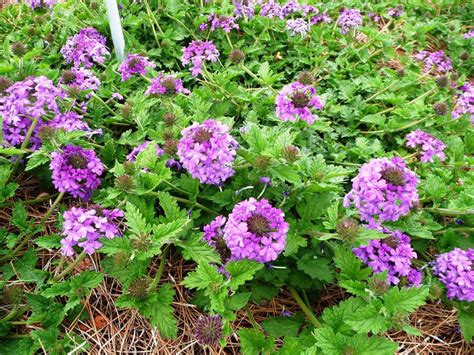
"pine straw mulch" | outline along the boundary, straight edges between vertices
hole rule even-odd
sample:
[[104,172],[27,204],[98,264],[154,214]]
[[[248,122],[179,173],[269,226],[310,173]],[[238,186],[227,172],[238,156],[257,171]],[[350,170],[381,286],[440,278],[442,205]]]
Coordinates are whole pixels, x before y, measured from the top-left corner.
[[[121,285],[109,276],[94,290],[84,302],[84,312],[87,317],[63,323],[63,332],[67,334],[77,334],[90,344],[89,354],[230,354],[238,354],[240,347],[236,331],[242,327],[251,327],[251,323],[245,311],[239,311],[237,319],[232,325],[233,333],[227,340],[227,346],[214,349],[204,349],[195,342],[193,325],[202,313],[196,306],[190,303],[192,294],[180,284],[186,274],[194,269],[194,264],[183,260],[177,251],[172,251],[165,267],[161,283],[168,282],[172,284],[176,294],[174,306],[179,329],[178,336],[175,340],[163,339],[136,310],[115,308],[114,300],[121,295]],[[401,331],[387,333],[387,336],[400,344],[399,354],[474,354],[474,345],[469,345],[463,340],[456,317],[456,310],[447,309],[439,302],[425,305],[411,316],[411,324],[421,332],[421,336],[409,335]],[[281,289],[277,296],[260,304],[250,304],[249,308],[257,324],[270,317],[281,316],[283,311],[300,312],[298,306],[287,290]],[[327,285],[316,303],[311,306],[316,314],[320,315],[324,308],[334,305],[348,296],[337,285]],[[36,179],[31,177],[19,177],[22,187],[15,198],[23,200],[30,200],[46,194],[38,191]],[[38,251],[39,260],[38,267],[52,272],[56,271],[53,261],[58,261],[61,256],[58,250],[43,250]],[[52,201],[34,205],[27,205],[28,217],[40,219]],[[76,272],[86,269],[100,270],[100,259],[97,254],[90,258],[86,258],[77,268]],[[12,206],[0,208],[0,224],[9,228]],[[18,325],[15,329],[16,334],[27,334],[30,330],[38,329],[37,325]],[[54,215],[47,222],[45,235],[55,233],[57,220]],[[153,276],[158,266],[159,260],[155,260],[149,273]],[[20,320],[26,321],[29,315],[27,312]],[[76,348],[79,352],[84,345],[79,343]],[[26,291],[32,291],[28,286],[24,285]],[[2,313],[8,311],[2,306]],[[279,339],[277,346],[283,344]]]

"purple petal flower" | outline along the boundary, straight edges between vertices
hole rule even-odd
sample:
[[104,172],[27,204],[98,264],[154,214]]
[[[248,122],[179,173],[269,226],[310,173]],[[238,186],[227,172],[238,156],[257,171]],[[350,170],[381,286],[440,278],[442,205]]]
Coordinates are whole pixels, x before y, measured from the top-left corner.
[[57,3],[63,1],[61,0],[29,0],[29,3],[32,9],[46,7],[51,8]]
[[[219,28],[223,29],[227,34],[233,29],[239,30],[239,25],[235,22],[235,18],[231,16],[218,16],[217,14],[213,13],[208,16],[207,22],[210,26],[210,32],[214,31]],[[207,24],[205,29],[204,27],[203,30],[208,28]]]
[[418,201],[417,185],[418,181],[416,174],[407,168],[406,164],[399,158],[382,158],[378,159],[373,159],[361,167],[358,174],[353,180],[352,190],[344,197],[344,206],[348,207],[353,203],[358,209],[362,220],[369,222],[369,225],[376,226],[385,221],[396,221],[402,216],[408,214]]
[[403,5],[399,5],[394,8],[388,8],[387,10],[387,14],[392,17],[399,17],[403,15],[404,11],[404,7]]
[[[133,163],[136,159],[139,153],[143,152],[146,148],[151,142],[149,141],[145,141],[145,142],[134,148],[131,153],[127,155],[127,161],[132,161]],[[160,157],[164,154],[164,150],[157,144],[156,147],[156,152],[158,157]]]
[[362,16],[358,9],[344,9],[340,14],[337,23],[341,33],[346,34],[352,29],[357,27],[362,26],[363,22]]
[[451,62],[450,58],[446,56],[443,50],[432,53],[427,51],[421,51],[413,57],[418,60],[423,62],[424,66],[423,71],[428,72],[433,69],[439,72],[448,72],[452,70]]
[[316,93],[316,89],[309,85],[305,85],[299,82],[295,82],[288,85],[284,86],[277,96],[275,101],[276,105],[276,116],[280,118],[283,121],[289,121],[294,122],[298,119],[304,120],[311,125],[319,117],[313,112],[316,110],[320,110],[325,106],[322,100]]
[[137,54],[128,54],[126,61],[122,62],[118,69],[122,77],[122,81],[126,81],[136,74],[145,75],[147,74],[147,68],[154,68],[157,66],[153,62],[149,61],[147,57],[144,57]]
[[190,94],[190,91],[188,89],[184,88],[183,83],[181,79],[175,79],[172,75],[166,76],[160,73],[156,78],[152,79],[152,83],[148,88],[145,93],[147,95],[153,95],[176,94],[180,93],[184,94]]
[[232,255],[232,259],[246,259],[255,260],[262,263],[276,260],[285,247],[287,234],[289,226],[284,219],[284,214],[280,209],[272,207],[266,199],[258,200],[251,198],[235,205],[229,216],[224,228],[224,239]]
[[229,127],[215,120],[209,119],[200,124],[195,123],[191,126],[186,128],[182,131],[182,137],[179,142],[177,153],[183,166],[194,178],[198,178],[201,183],[216,185],[220,185],[235,173],[232,164],[235,158],[238,145],[234,138],[228,133]]
[[94,28],[89,27],[84,29],[80,30],[79,34],[69,37],[65,45],[61,49],[61,53],[67,63],[73,63],[74,67],[84,66],[86,68],[91,68],[96,63],[104,63],[105,57],[110,54],[106,47],[106,38],[102,35]]
[[310,20],[311,25],[315,25],[319,23],[331,23],[332,21],[331,17],[328,15],[327,11],[324,11],[323,13],[312,17]]
[[446,148],[445,144],[441,141],[435,138],[426,132],[419,130],[415,130],[407,135],[406,138],[407,139],[406,144],[407,147],[415,148],[420,145],[422,152],[421,157],[421,161],[425,163],[434,161],[433,157],[437,156],[441,160],[439,161],[444,161],[445,159],[444,149]]
[[465,114],[470,114],[470,119],[472,124],[474,124],[474,87],[470,82],[460,88],[464,92],[458,96],[456,101],[455,108],[452,114],[452,118],[457,119],[461,116]]
[[187,65],[190,63],[192,63],[191,71],[193,76],[198,76],[202,71],[202,65],[204,61],[216,62],[218,58],[220,53],[212,42],[213,41],[206,41],[194,40],[187,47],[183,48],[182,63],[183,65]]
[[463,35],[464,38],[467,39],[474,38],[474,29],[472,30],[471,30]]
[[304,19],[300,18],[296,19],[291,19],[287,20],[286,25],[286,30],[291,32],[292,37],[293,36],[298,35],[305,36],[309,30],[309,26],[308,22]]
[[72,87],[80,89],[82,91],[88,90],[97,91],[101,83],[99,79],[95,76],[93,72],[87,69],[81,68],[72,68],[68,73],[63,75],[59,81],[60,84],[64,84]]
[[93,150],[84,149],[78,146],[69,145],[64,148],[62,152],[55,152],[51,153],[51,160],[50,167],[52,174],[53,185],[61,192],[69,192],[72,196],[80,198],[85,201],[88,201],[92,195],[93,190],[97,189],[101,182],[100,177],[104,170],[104,166]]
[[87,123],[82,120],[82,116],[74,112],[68,112],[64,114],[61,113],[56,115],[52,120],[48,122],[48,126],[52,127],[56,129],[63,129],[67,131],[74,131],[78,130],[85,131],[91,131],[91,130]]

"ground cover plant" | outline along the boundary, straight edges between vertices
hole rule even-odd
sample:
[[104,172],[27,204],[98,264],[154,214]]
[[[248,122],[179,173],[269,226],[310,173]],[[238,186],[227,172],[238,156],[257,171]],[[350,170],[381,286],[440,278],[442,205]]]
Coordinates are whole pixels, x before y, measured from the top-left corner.
[[[0,111],[1,123],[0,174],[0,295],[0,353],[127,353],[138,349],[163,353],[326,354],[391,354],[406,349],[394,334],[420,337],[429,319],[413,321],[420,306],[455,320],[449,335],[430,336],[442,345],[451,336],[457,338],[453,353],[469,353],[474,332],[474,225],[473,150],[474,96],[472,56],[474,6],[465,1],[337,1],[318,3],[311,1],[119,1],[126,46],[126,58],[120,63],[115,54],[104,4],[99,1],[30,1],[5,7],[0,13]],[[276,304],[287,306],[264,318],[256,310]]]

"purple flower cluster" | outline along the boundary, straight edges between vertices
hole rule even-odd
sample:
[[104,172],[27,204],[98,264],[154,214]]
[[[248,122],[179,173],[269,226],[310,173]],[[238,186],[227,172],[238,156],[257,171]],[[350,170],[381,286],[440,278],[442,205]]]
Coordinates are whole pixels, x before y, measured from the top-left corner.
[[402,16],[404,12],[404,8],[403,5],[399,5],[394,8],[388,8],[387,10],[387,14],[392,17],[398,17]]
[[298,35],[305,36],[309,30],[309,26],[308,22],[304,19],[303,18],[300,18],[296,19],[291,19],[287,20],[286,25],[286,30],[291,32],[291,35],[296,36],[294,35]]
[[52,8],[56,3],[60,2],[60,0],[29,0],[29,3],[32,9],[46,7]]
[[238,145],[234,138],[228,133],[229,127],[215,120],[209,119],[200,124],[195,123],[182,131],[182,137],[179,142],[177,153],[183,166],[194,178],[198,178],[201,183],[217,185],[223,185],[221,184],[235,173],[232,164],[235,158]]
[[97,189],[101,182],[100,177],[104,170],[104,166],[93,150],[84,149],[78,146],[68,145],[60,152],[53,152],[51,155],[50,169],[52,170],[52,175],[53,185],[61,192],[69,192],[72,196],[80,198],[85,201],[89,200],[92,195],[93,190]]
[[239,25],[235,22],[235,18],[231,16],[220,16],[214,13],[213,13],[208,16],[206,23],[201,24],[199,28],[201,31],[206,29],[210,26],[210,31],[214,31],[219,28],[223,29],[225,32],[229,33],[233,29],[239,30]]
[[85,131],[91,131],[91,130],[87,123],[82,120],[82,116],[76,113],[71,111],[64,114],[60,113],[55,116],[52,120],[48,122],[48,126],[57,129],[62,129],[66,131],[74,131],[78,130]]
[[234,5],[234,12],[236,19],[244,17],[249,18],[253,18],[255,14],[255,5],[253,0],[235,0],[233,1]]
[[77,88],[82,91],[89,90],[93,91],[97,91],[101,83],[99,79],[95,76],[93,72],[87,69],[81,68],[73,68],[70,70],[65,72],[59,81],[60,85],[61,84],[67,85],[74,88]]
[[418,60],[423,62],[424,66],[424,71],[427,72],[431,71],[433,69],[439,72],[448,72],[452,69],[451,62],[450,58],[446,56],[443,50],[441,50],[432,53],[427,51],[421,51],[413,57]]
[[119,228],[119,218],[125,217],[123,211],[117,209],[111,210],[105,209],[99,206],[86,209],[73,207],[63,214],[64,219],[63,228],[64,230],[62,234],[65,236],[61,241],[62,248],[61,249],[62,253],[67,256],[75,255],[74,246],[82,247],[86,254],[90,255],[103,246],[98,239],[104,237],[110,239],[121,236],[121,232]]
[[216,247],[222,239],[224,234],[223,230],[223,226],[224,226],[226,222],[226,218],[222,216],[217,216],[216,218],[203,228],[204,233],[203,240],[207,242],[211,246]]
[[416,130],[409,133],[406,137],[406,146],[412,148],[416,148],[417,146],[421,146],[422,153],[421,154],[421,161],[425,163],[434,161],[433,157],[437,156],[441,162],[445,160],[444,150],[446,146],[443,142],[435,138],[426,132],[420,130]]
[[358,9],[343,9],[341,12],[337,21],[337,24],[341,33],[346,34],[352,29],[357,27],[362,26],[363,22],[362,15]]
[[254,198],[250,198],[235,205],[224,227],[224,239],[231,252],[232,259],[236,260],[245,258],[262,262],[269,262],[277,259],[280,253],[284,250],[286,242],[286,238],[289,226],[284,219],[284,214],[281,210],[270,205],[265,198],[259,201]]
[[463,37],[466,39],[474,38],[474,30],[470,30],[470,31],[464,34]]
[[327,11],[312,17],[310,20],[311,25],[315,25],[319,23],[331,23],[332,21],[331,17],[328,15]]
[[38,136],[39,128],[43,122],[40,118],[48,112],[55,113],[59,113],[59,109],[56,100],[64,97],[64,93],[54,85],[52,81],[43,76],[37,77],[30,77],[22,81],[15,83],[6,89],[6,95],[0,98],[0,114],[3,118],[3,138],[6,143],[14,146],[21,145],[27,134],[31,126],[33,119],[38,119],[38,123],[33,132],[30,141],[32,149],[38,149],[41,142]]
[[124,60],[118,68],[118,71],[121,73],[122,81],[126,81],[136,74],[145,75],[147,74],[147,68],[154,68],[157,66],[146,57],[141,56],[137,54],[128,54],[127,58]]
[[402,277],[406,278],[410,285],[421,285],[421,272],[412,266],[412,262],[417,256],[410,244],[410,238],[399,230],[393,231],[382,227],[378,229],[389,236],[383,239],[370,241],[369,245],[356,248],[353,249],[354,254],[367,265],[373,269],[374,273],[379,273],[387,271],[388,275],[387,280],[388,284],[395,285],[399,284]]
[[270,18],[279,17],[277,18],[282,18],[282,9],[281,5],[277,3],[273,0],[269,0],[261,4],[260,15],[261,16]]
[[[127,161],[135,161],[139,153],[143,152],[146,148],[151,142],[149,141],[145,141],[145,142],[134,148],[126,157]],[[164,151],[157,143],[156,148],[156,153],[159,158],[163,155],[164,155]]]
[[375,226],[384,221],[396,221],[402,216],[408,214],[418,201],[417,185],[418,181],[416,174],[408,169],[402,158],[381,158],[379,159],[373,159],[361,167],[358,174],[353,180],[352,190],[344,197],[344,206],[348,207],[353,203],[358,209],[362,220],[369,222],[369,226]]
[[216,62],[218,58],[220,53],[212,42],[213,41],[206,41],[194,40],[187,47],[183,48],[182,63],[183,65],[187,65],[192,62],[191,72],[193,76],[198,76],[202,71],[202,65],[204,61]]
[[311,125],[319,117],[313,112],[316,110],[320,110],[324,107],[324,103],[320,97],[316,93],[316,89],[309,85],[305,85],[299,82],[294,82],[283,87],[283,88],[278,94],[275,101],[276,107],[276,116],[280,118],[283,121],[289,121],[294,122],[298,119],[304,120]]
[[434,262],[433,272],[441,281],[445,286],[447,290],[447,297],[451,299],[456,299],[462,301],[466,301],[470,302],[474,301],[474,249],[463,250],[456,248],[451,251],[440,255],[439,255]]
[[452,114],[452,118],[456,119],[465,114],[470,114],[470,119],[472,124],[474,124],[474,86],[470,83],[469,83],[459,88],[464,92],[460,95],[459,95],[456,101],[455,108]]
[[61,49],[61,53],[67,63],[73,63],[74,67],[84,66],[86,68],[90,68],[96,63],[102,63],[105,61],[105,57],[110,54],[106,47],[106,38],[102,35],[94,28],[90,27],[80,30],[79,34],[69,37],[65,45]]
[[182,80],[174,78],[174,76],[170,75],[166,76],[160,73],[159,73],[157,77],[152,80],[151,84],[148,88],[145,93],[147,95],[153,95],[176,94],[180,93],[185,94],[190,94],[190,91],[188,89],[184,88]]

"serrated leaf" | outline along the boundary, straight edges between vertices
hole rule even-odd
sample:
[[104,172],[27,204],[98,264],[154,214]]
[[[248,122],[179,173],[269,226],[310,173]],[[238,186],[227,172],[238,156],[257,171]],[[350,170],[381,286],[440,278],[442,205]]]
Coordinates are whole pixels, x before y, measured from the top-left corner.
[[353,313],[348,319],[346,323],[350,325],[355,332],[362,333],[366,333],[371,332],[375,334],[381,333],[387,331],[391,325],[389,320],[384,313],[382,309],[382,302],[378,301],[373,301],[365,306],[360,308]]
[[157,193],[160,205],[163,210],[166,218],[162,218],[164,222],[171,222],[175,221],[179,219],[186,219],[186,214],[185,210],[181,211],[177,204],[176,199],[172,197],[168,192],[160,191]]
[[298,269],[304,272],[312,278],[320,280],[329,283],[333,280],[333,271],[329,265],[329,260],[316,256],[311,253],[307,253],[302,257],[298,259],[297,264]]
[[226,299],[225,301],[225,305],[226,309],[234,311],[238,310],[244,307],[247,303],[252,293],[250,292],[242,292],[244,293],[239,293],[234,295],[231,297]]
[[139,309],[143,315],[150,318],[150,325],[157,327],[163,337],[168,338],[176,338],[178,329],[177,326],[177,319],[173,316],[174,310],[172,304],[175,294],[175,292],[171,284],[168,283],[161,286],[157,292],[145,302],[144,306]]
[[262,322],[262,325],[266,331],[271,336],[276,338],[285,337],[296,337],[299,331],[305,322],[304,317],[300,314],[296,314],[290,317],[277,317],[269,318]]
[[58,249],[61,247],[61,243],[60,243],[62,238],[61,236],[57,234],[52,234],[54,235],[48,235],[39,237],[34,240],[35,244],[42,248],[51,249]]
[[206,289],[209,285],[213,283],[222,284],[224,280],[224,276],[218,272],[215,266],[203,263],[204,264],[199,264],[195,271],[191,272],[187,276],[183,281],[183,285],[188,288],[195,288],[199,290]]
[[49,161],[49,157],[42,152],[38,151],[29,156],[26,167],[25,166],[25,171],[29,171],[39,166],[48,162]]
[[474,336],[474,313],[471,306],[466,309],[460,304],[459,304],[457,308],[458,312],[458,320],[466,342],[470,342]]
[[226,264],[226,270],[229,274],[230,278],[228,282],[228,286],[235,290],[242,285],[247,281],[251,280],[256,272],[263,268],[263,264],[252,260],[243,259],[236,261],[232,260]]
[[287,182],[298,185],[301,184],[301,179],[297,171],[294,167],[283,165],[278,165],[280,166],[275,166],[270,168],[269,170],[271,175],[282,181]]
[[429,286],[414,287],[408,288],[404,287],[402,288],[394,287],[389,290],[383,297],[384,304],[388,311],[389,311],[393,314],[408,314],[414,311],[424,304],[426,299],[429,294]]
[[24,206],[21,202],[20,202],[15,205],[13,212],[11,220],[12,224],[16,227],[21,231],[25,231],[27,230],[29,226],[27,222],[27,212]]
[[201,233],[194,233],[186,240],[182,240],[176,241],[176,245],[182,248],[182,256],[187,260],[192,260],[197,262],[198,264],[203,263],[220,263],[220,257],[216,250],[203,241]]
[[264,354],[271,351],[275,347],[274,339],[270,337],[266,337],[263,333],[250,329],[243,328],[238,331],[241,345],[241,350],[243,355],[255,355]]
[[126,223],[129,230],[134,233],[137,234],[145,232],[151,232],[151,227],[147,223],[145,219],[136,206],[129,202],[127,202],[125,215],[126,217]]
[[336,267],[340,269],[339,276],[339,280],[364,280],[368,278],[372,272],[371,269],[363,267],[361,261],[354,255],[352,251],[345,248],[341,246],[337,246],[335,249],[334,262],[335,260]]

